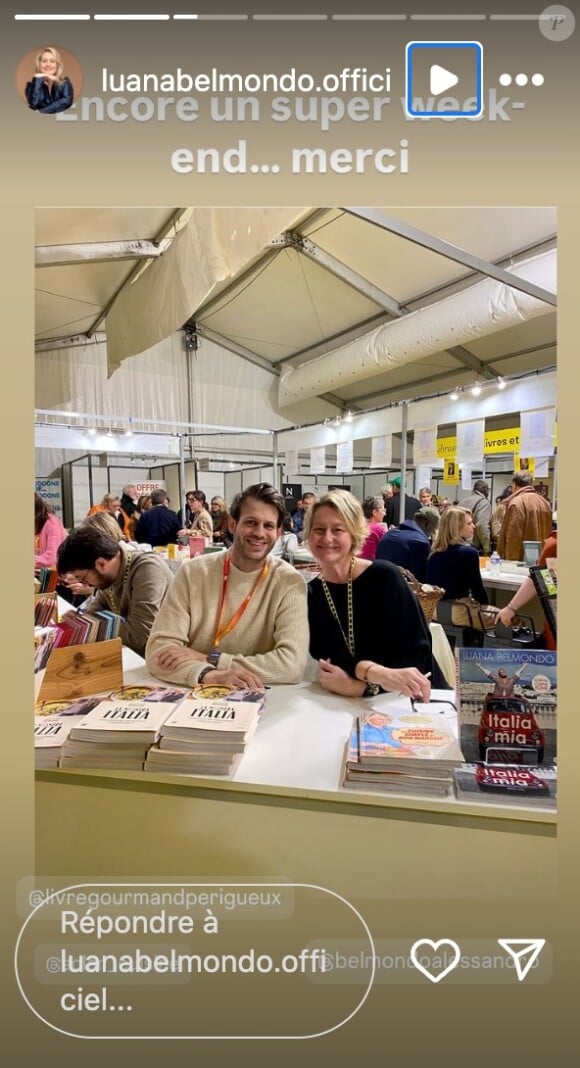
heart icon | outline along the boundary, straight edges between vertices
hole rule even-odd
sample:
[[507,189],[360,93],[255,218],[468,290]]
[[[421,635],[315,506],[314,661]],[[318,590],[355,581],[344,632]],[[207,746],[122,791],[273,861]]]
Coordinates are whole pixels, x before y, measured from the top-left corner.
[[[441,939],[436,942],[429,939],[420,939],[413,944],[410,951],[410,957],[415,967],[425,975],[432,982],[437,983],[453,970],[459,963],[461,956],[460,948],[457,943],[449,939]],[[450,961],[447,955],[443,957],[443,961],[447,960],[446,966],[434,974],[429,969],[428,964],[419,958],[419,952],[427,946],[433,955],[442,947],[448,947],[452,954]]]

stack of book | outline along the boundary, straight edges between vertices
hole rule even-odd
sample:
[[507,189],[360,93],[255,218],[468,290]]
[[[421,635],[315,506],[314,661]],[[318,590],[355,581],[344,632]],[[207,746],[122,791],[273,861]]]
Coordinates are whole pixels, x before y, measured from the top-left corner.
[[557,653],[542,649],[462,648],[457,650],[460,742],[466,764],[455,772],[456,795],[463,800],[555,809],[557,789]]
[[145,771],[213,775],[233,775],[249,742],[257,727],[264,704],[264,693],[260,691],[238,691],[218,694],[209,687],[204,697],[204,689],[195,691],[172,714],[161,727],[159,743],[149,749],[145,764]]
[[61,756],[62,747],[73,727],[81,722],[82,718],[100,702],[104,695],[89,696],[67,700],[51,700],[39,701],[35,706],[34,744],[35,748],[35,768],[40,769],[57,767]]
[[408,795],[443,797],[453,793],[453,771],[463,763],[462,753],[451,726],[442,714],[418,711],[409,706],[409,711],[392,713],[372,707],[357,718],[348,743],[345,757],[343,787],[369,792],[381,792]]
[[121,620],[121,616],[106,610],[102,610],[93,614],[73,610],[60,622],[54,625],[57,632],[55,647],[62,647],[109,640],[118,636]]
[[124,687],[103,699],[77,724],[72,728],[63,746],[59,766],[65,768],[101,768],[131,770],[142,770],[147,750],[158,739],[160,729],[167,718],[186,695],[187,691],[144,686],[140,687]]

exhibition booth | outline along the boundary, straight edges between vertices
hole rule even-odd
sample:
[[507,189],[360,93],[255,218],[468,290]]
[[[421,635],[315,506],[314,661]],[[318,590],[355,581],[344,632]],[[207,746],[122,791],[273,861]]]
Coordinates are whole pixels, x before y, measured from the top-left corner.
[[[160,323],[154,312],[174,277],[203,260],[201,237],[212,231],[212,270],[236,228],[235,218],[194,211],[165,252],[110,305],[106,339],[57,341],[56,319],[40,328],[36,425],[37,477],[61,478],[64,521],[72,527],[106,491],[119,492],[126,482],[164,484],[176,510],[191,487],[230,499],[236,491],[260,480],[287,487],[287,499],[344,484],[360,499],[380,492],[388,477],[400,473],[410,494],[425,484],[455,500],[467,495],[476,477],[489,481],[492,500],[508,485],[515,469],[532,469],[554,509],[557,497],[555,334],[552,215],[527,208],[513,214],[513,235],[505,238],[510,211],[493,216],[449,209],[448,238],[479,253],[484,282],[465,258],[452,260],[443,236],[418,246],[422,259],[405,261],[385,260],[376,220],[359,208],[261,213],[262,226],[251,249],[232,242],[237,254],[212,277],[197,278],[195,294],[179,292]],[[477,871],[482,897],[498,895],[497,870],[502,872],[501,892],[549,897],[555,890],[555,812],[504,798],[496,804],[348,791],[341,786],[342,761],[358,703],[327,694],[312,676],[298,686],[268,690],[264,717],[233,778],[99,770],[37,770],[36,866],[54,874],[189,875],[200,873],[315,881],[357,898],[378,881],[388,896],[413,896],[416,886],[428,886],[431,897],[462,897]],[[386,237],[417,247],[419,212],[406,211]],[[316,314],[302,317],[292,305],[285,271],[297,272]],[[124,681],[147,682],[144,664],[124,655]],[[362,226],[369,241],[357,264],[344,267]],[[518,290],[513,302],[490,296],[493,285],[505,296],[509,272]],[[150,301],[134,338],[130,334],[145,296]],[[424,347],[409,360],[407,330]],[[38,243],[44,247],[48,213],[40,217]],[[321,336],[321,322],[332,305],[335,316]],[[339,280],[345,301],[321,277]],[[88,361],[93,385],[80,385]],[[324,248],[310,246],[318,227]],[[438,862],[448,856],[462,857],[456,866]],[[306,256],[313,274],[298,271]]]

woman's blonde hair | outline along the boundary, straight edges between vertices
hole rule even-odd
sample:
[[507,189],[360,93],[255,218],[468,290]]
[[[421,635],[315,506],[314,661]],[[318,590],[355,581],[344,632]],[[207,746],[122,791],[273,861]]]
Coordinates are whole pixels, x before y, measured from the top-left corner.
[[465,508],[456,506],[450,506],[442,513],[433,545],[432,553],[444,551],[449,547],[453,545],[464,544],[464,539],[462,533],[467,516],[471,516],[471,511]]
[[117,541],[126,540],[118,522],[110,513],[102,511],[95,513],[84,520],[81,526],[94,528],[106,534]]
[[46,46],[40,50],[36,57],[35,67],[36,73],[42,73],[40,68],[41,58],[47,52],[51,54],[57,66],[56,75],[58,82],[62,82],[64,78],[64,68],[60,54],[57,49],[52,46]]
[[106,508],[114,502],[116,501],[120,503],[120,499],[118,494],[110,493],[105,494],[100,503],[102,507]]
[[216,501],[219,508],[220,513],[227,513],[228,509],[225,501],[223,497],[217,496],[211,497],[210,506]]
[[348,491],[339,489],[330,491],[317,500],[310,508],[306,514],[304,525],[304,539],[308,540],[318,510],[323,507],[330,507],[337,513],[352,539],[352,549],[355,553],[359,551],[368,534],[367,524],[360,502]]

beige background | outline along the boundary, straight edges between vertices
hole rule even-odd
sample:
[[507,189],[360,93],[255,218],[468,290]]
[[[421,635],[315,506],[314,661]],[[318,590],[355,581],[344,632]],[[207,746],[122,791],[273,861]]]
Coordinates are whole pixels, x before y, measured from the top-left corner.
[[[25,111],[14,87],[15,63],[45,31],[14,24],[3,44],[5,178],[1,205],[3,342],[5,395],[1,424],[5,486],[2,530],[4,606],[0,626],[7,663],[3,670],[5,741],[3,774],[5,995],[5,1048],[18,1042],[19,1058],[30,1062],[35,1054],[62,1064],[124,1064],[131,1053],[143,1064],[181,1064],[197,1056],[209,1065],[251,1055],[254,1065],[322,1062],[351,1063],[368,1054],[375,1063],[507,1064],[511,1055],[532,1065],[574,1063],[577,953],[579,742],[576,726],[578,693],[577,550],[579,446],[577,344],[580,328],[577,278],[580,231],[577,208],[578,172],[576,37],[561,45],[547,44],[530,24],[492,29],[498,46],[486,52],[486,79],[491,82],[504,70],[542,71],[547,79],[543,90],[525,90],[529,106],[510,123],[404,123],[398,109],[383,126],[343,124],[324,135],[304,124],[221,125],[173,123],[42,123]],[[33,283],[34,205],[341,203],[394,206],[401,204],[558,204],[560,239],[559,404],[559,566],[563,590],[560,608],[560,729],[561,813],[558,840],[558,896],[533,899],[527,884],[519,895],[501,896],[503,864],[497,869],[498,897],[482,899],[478,883],[460,899],[411,904],[385,896],[380,879],[369,889],[365,918],[380,936],[388,927],[393,934],[548,937],[554,945],[554,981],[546,987],[486,990],[436,987],[406,991],[377,987],[359,1015],[335,1035],[299,1046],[251,1043],[243,1048],[175,1043],[170,1046],[79,1043],[48,1031],[30,1012],[15,989],[9,963],[19,923],[13,906],[15,881],[33,872],[33,764],[31,746],[30,591],[32,538]],[[214,57],[230,69],[257,70],[266,56],[270,69],[299,65],[306,69],[392,65],[394,80],[402,68],[402,43],[411,38],[435,36],[432,26],[310,25],[178,25],[144,28],[62,24],[57,39],[78,56],[85,72],[85,96],[97,93],[100,65],[119,70],[207,69]],[[396,144],[402,135],[409,138],[411,166],[408,176],[291,176],[286,163],[291,145],[372,146]],[[234,143],[247,136],[255,160],[284,164],[279,176],[176,176],[169,171],[169,155],[175,148]],[[432,864],[451,873],[463,863],[456,835],[446,830]],[[338,820],[322,847],[349,853]],[[465,24],[466,35],[491,43],[489,24]],[[407,867],[404,839],[390,862],[399,872]]]

